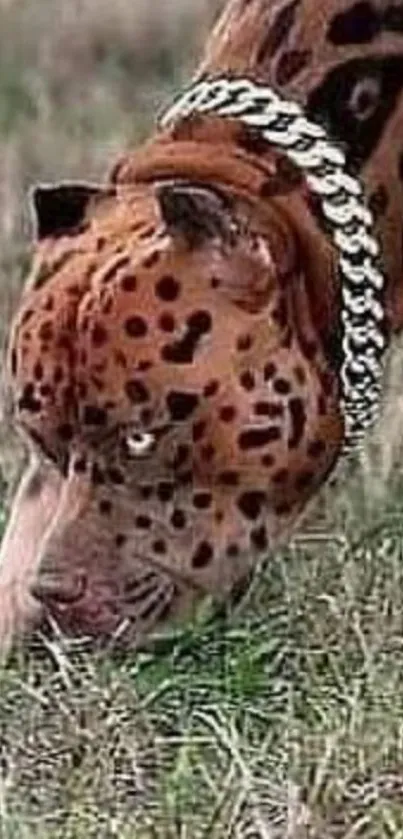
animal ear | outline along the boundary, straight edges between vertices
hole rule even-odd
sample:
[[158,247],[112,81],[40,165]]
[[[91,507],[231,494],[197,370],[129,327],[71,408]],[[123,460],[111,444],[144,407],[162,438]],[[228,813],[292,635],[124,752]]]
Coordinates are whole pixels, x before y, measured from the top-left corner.
[[35,235],[38,240],[51,236],[65,235],[74,232],[83,220],[90,201],[107,194],[111,194],[109,190],[87,184],[74,184],[46,185],[38,185],[32,190],[31,199],[34,217]]
[[168,184],[157,187],[157,195],[162,216],[171,236],[181,236],[191,248],[200,245],[205,241],[212,238],[229,239],[234,230],[234,222],[231,216],[228,200],[213,188],[190,184]]

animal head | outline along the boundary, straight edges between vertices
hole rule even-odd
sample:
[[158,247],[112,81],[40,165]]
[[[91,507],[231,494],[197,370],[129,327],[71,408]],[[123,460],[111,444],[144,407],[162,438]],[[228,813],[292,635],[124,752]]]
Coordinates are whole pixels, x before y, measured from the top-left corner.
[[59,504],[43,545],[38,593],[64,627],[98,633],[113,631],[122,615],[141,623],[179,612],[202,591],[225,596],[290,525],[328,473],[339,451],[343,430],[338,405],[337,374],[327,366],[324,331],[314,293],[323,279],[320,272],[333,270],[331,257],[323,254],[317,232],[302,209],[303,237],[288,212],[298,196],[257,203],[217,185],[185,178],[160,177],[151,183],[114,182],[99,188],[81,184],[38,188],[32,197],[36,216],[36,243],[32,271],[10,336],[9,365],[17,422],[33,444],[63,475]]

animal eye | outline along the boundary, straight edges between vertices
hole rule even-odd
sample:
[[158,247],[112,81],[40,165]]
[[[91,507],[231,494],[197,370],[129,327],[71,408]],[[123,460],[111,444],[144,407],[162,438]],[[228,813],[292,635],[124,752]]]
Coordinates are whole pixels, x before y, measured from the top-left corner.
[[379,79],[372,77],[361,79],[354,88],[351,95],[349,104],[352,112],[357,119],[363,121],[370,118],[374,114],[379,102],[381,90]]
[[149,432],[139,433],[141,432],[135,432],[125,437],[125,447],[127,452],[131,457],[140,458],[149,454],[152,450],[155,444],[155,436]]

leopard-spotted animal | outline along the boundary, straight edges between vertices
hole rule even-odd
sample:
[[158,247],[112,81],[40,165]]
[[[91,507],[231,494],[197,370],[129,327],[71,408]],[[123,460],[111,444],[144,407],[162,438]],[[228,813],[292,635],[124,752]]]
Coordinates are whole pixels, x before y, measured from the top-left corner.
[[[224,600],[250,573],[258,557],[269,553],[276,541],[289,533],[307,503],[328,476],[342,452],[344,433],[340,375],[344,345],[340,337],[341,297],[338,250],[324,222],[321,203],[308,186],[306,174],[285,151],[237,118],[196,112],[161,126],[144,146],[121,157],[103,186],[65,184],[35,189],[36,238],[33,268],[11,330],[8,364],[17,421],[35,453],[18,495],[3,544],[0,569],[0,646],[5,652],[12,640],[50,613],[65,632],[107,637],[122,628],[122,637],[133,646],[163,620],[186,615],[204,593]],[[381,302],[390,332],[402,327],[403,96],[403,3],[386,0],[230,0],[209,40],[196,78],[243,77],[280,93],[287,101],[300,103],[310,121],[325,128],[329,139],[344,150],[349,174],[360,177],[373,217],[386,283]]]

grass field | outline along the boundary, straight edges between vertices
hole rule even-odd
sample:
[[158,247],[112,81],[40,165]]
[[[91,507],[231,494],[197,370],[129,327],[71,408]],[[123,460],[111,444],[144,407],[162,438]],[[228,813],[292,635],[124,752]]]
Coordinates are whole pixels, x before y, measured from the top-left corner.
[[[150,649],[134,656],[89,652],[57,640],[36,639],[30,650],[19,651],[0,675],[0,839],[310,839],[402,839],[403,830],[403,480],[398,469],[402,451],[402,348],[391,357],[384,419],[359,462],[322,495],[292,543],[261,568],[245,600],[230,614],[213,614],[208,603],[192,624],[169,636],[158,638]],[[145,135],[161,105],[184,76],[218,2],[177,0],[158,4],[125,0],[35,0],[0,2],[0,329],[3,335],[29,258],[29,222],[24,196],[33,181],[72,177],[99,178],[119,151]],[[5,423],[2,432],[2,485],[11,484],[21,458]]]

